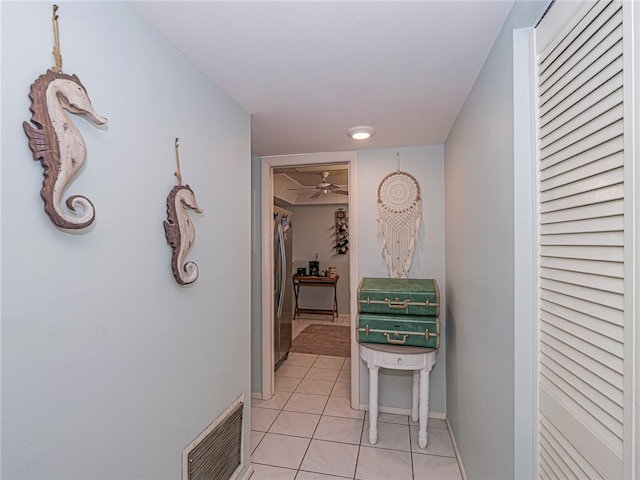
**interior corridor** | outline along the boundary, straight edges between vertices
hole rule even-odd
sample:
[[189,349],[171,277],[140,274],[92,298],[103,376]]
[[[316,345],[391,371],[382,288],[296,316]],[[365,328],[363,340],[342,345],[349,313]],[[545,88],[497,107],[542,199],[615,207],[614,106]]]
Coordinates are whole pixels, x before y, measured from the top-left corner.
[[[384,413],[379,413],[377,445],[369,445],[367,412],[350,409],[350,376],[349,363],[346,358],[292,353],[275,374],[275,396],[267,401],[252,399],[251,451],[254,470],[252,480],[329,480],[334,479],[393,480],[463,479],[447,424],[444,420],[430,418],[428,425],[429,444],[425,450],[419,448],[417,442],[418,424],[411,421],[409,416]],[[331,321],[318,316],[309,316],[295,321],[293,327],[294,337],[310,323],[326,323]],[[341,316],[334,324],[348,325],[349,316]]]

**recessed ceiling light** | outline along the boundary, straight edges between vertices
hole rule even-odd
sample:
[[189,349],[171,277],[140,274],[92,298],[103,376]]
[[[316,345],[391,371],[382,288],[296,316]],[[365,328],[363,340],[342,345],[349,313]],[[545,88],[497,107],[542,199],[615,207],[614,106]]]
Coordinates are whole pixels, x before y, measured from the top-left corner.
[[365,140],[371,137],[374,133],[374,128],[367,126],[357,126],[359,127],[354,127],[347,130],[347,135],[355,140]]

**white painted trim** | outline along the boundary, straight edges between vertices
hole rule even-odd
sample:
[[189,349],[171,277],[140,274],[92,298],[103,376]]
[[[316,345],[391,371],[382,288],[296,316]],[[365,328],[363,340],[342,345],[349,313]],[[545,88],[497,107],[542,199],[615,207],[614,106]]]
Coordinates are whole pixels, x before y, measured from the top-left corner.
[[[349,251],[351,306],[350,321],[354,333],[357,313],[356,295],[359,279],[358,254],[357,151],[347,152],[335,152],[261,157],[261,185],[262,189],[261,202],[262,234],[261,233],[262,258],[262,398],[268,400],[273,396],[274,390],[272,335],[273,328],[272,303],[272,268],[273,236],[271,232],[273,209],[272,168],[295,165],[308,165],[330,163],[348,163],[349,187],[348,205],[349,217]],[[351,404],[357,403],[359,396],[359,369],[357,345],[353,336],[351,344]]]
[[262,399],[262,394],[259,392],[252,392],[251,394],[251,398],[254,399]]
[[640,321],[638,317],[640,313],[640,237],[640,168],[638,164],[640,160],[640,48],[638,44],[640,37],[640,5],[635,2],[623,2],[623,30],[624,120],[624,142],[625,161],[624,166],[625,200],[628,210],[625,214],[625,253],[625,310],[627,314],[625,320],[631,328],[625,328],[625,351],[624,391],[632,394],[626,395],[623,440],[625,445],[624,449],[623,474],[624,478],[637,478],[640,474]]
[[537,347],[535,306],[536,302],[536,214],[535,193],[536,189],[535,114],[535,62],[533,28],[522,28],[513,30],[513,48],[514,160],[514,351],[514,478],[534,478],[536,451],[536,351]]
[[358,165],[357,155],[351,160],[349,171],[349,226],[350,270],[350,315],[351,339],[351,365],[350,369],[351,387],[351,406],[355,409],[360,400],[360,368],[359,349],[357,341],[357,324],[358,298],[357,294],[360,276],[358,259],[359,257],[359,232],[358,195],[358,184],[357,179]]
[[253,475],[254,471],[253,465],[251,464],[250,463],[249,467],[245,473],[241,480],[247,480]]
[[[378,410],[380,414],[381,413],[386,413],[400,415],[404,415],[411,416],[412,413],[410,408],[391,407],[385,406],[379,406]],[[446,413],[440,412],[429,411],[428,418],[430,418],[442,420],[446,420]],[[358,404],[355,409],[365,411],[369,411],[369,404]]]
[[273,236],[271,232],[273,209],[273,191],[271,167],[262,159],[261,164],[261,220],[262,230],[261,234],[262,264],[261,273],[262,299],[261,303],[262,333],[261,349],[262,355],[262,379],[261,384],[263,400],[268,400],[272,398],[274,392],[273,369],[273,339],[272,335],[273,327],[273,316],[272,294],[273,290],[271,269],[273,250]]
[[[448,419],[445,419],[450,436],[458,463],[458,464],[463,480],[467,480],[467,476],[463,465],[459,450],[457,446],[457,443],[454,436],[452,428]],[[519,476],[514,478],[520,478]]]

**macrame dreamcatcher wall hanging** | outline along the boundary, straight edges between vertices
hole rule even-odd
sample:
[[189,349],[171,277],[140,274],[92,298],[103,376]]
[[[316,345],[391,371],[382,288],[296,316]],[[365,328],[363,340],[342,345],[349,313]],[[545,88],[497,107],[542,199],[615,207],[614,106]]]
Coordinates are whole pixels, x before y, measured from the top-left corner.
[[406,278],[411,265],[419,233],[421,214],[421,201],[419,184],[414,176],[399,170],[384,177],[378,188],[378,220],[382,243],[382,252],[391,278]]

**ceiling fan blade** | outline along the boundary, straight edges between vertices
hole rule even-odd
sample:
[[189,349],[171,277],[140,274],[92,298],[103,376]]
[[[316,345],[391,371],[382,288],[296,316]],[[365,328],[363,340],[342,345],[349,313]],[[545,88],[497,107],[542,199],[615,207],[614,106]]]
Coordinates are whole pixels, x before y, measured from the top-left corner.
[[318,190],[317,192],[310,196],[310,198],[315,198],[319,197],[322,193],[322,190]]
[[286,190],[293,191],[306,190],[310,189],[314,189],[317,187],[311,186],[305,186],[307,187],[293,188],[289,188]]
[[348,195],[349,192],[346,190],[335,190],[331,193],[334,193],[342,195]]

